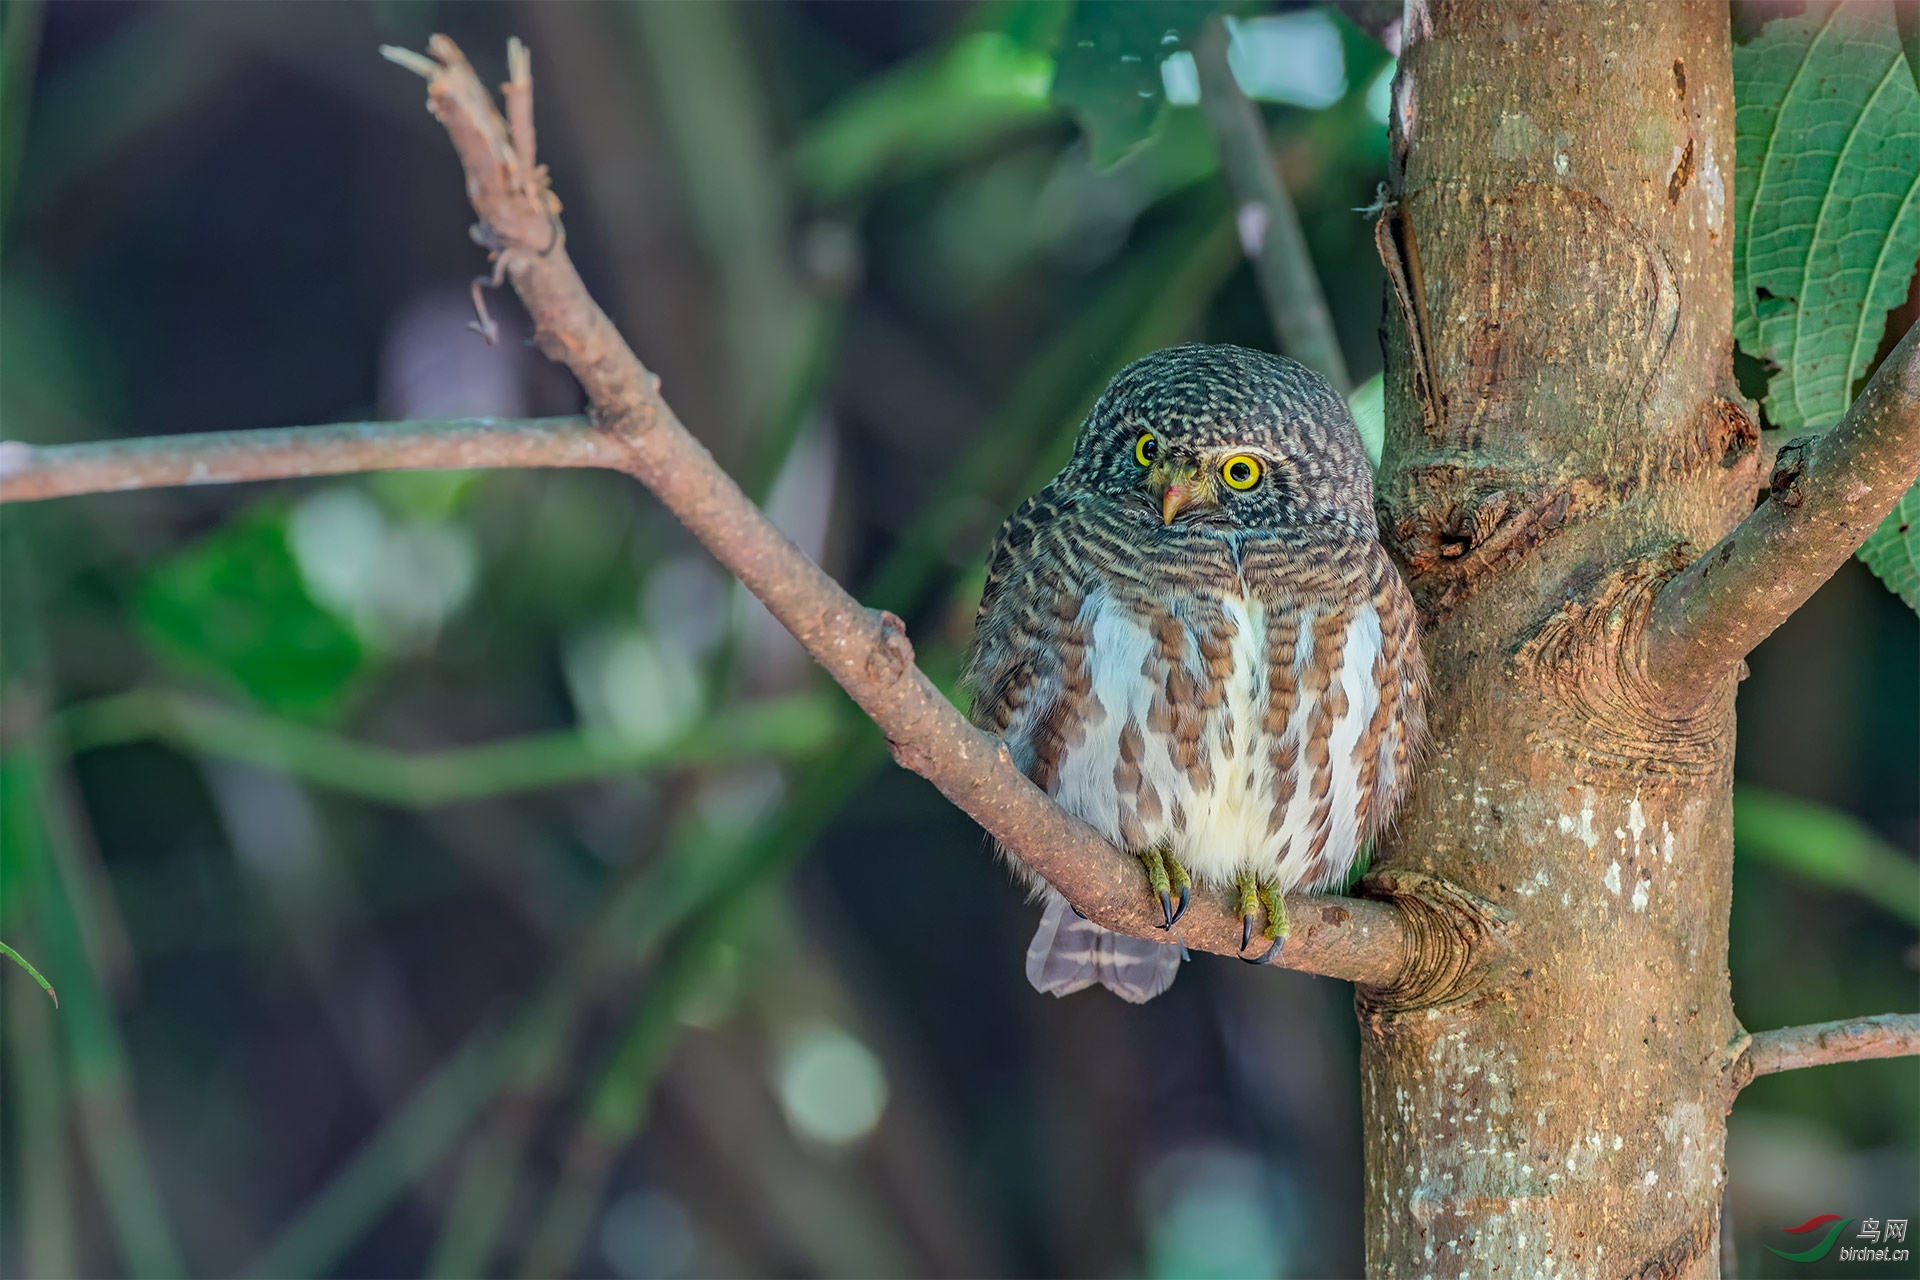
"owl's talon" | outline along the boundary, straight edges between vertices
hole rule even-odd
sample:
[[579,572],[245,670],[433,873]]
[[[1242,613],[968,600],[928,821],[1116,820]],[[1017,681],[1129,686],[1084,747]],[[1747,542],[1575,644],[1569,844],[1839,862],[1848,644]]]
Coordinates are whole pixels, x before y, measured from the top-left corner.
[[1179,900],[1178,909],[1173,912],[1168,924],[1169,928],[1178,923],[1186,911],[1190,901],[1192,883],[1190,874],[1180,861],[1169,853],[1164,860],[1167,867],[1172,890]]
[[1239,957],[1243,962],[1253,965],[1267,965],[1280,955],[1285,940],[1284,936],[1274,938],[1265,952],[1258,958],[1250,959],[1244,956]]
[[[1166,850],[1157,846],[1141,851],[1136,855],[1146,871],[1150,890],[1159,900],[1163,911],[1164,929],[1171,930],[1185,912],[1191,894],[1191,877],[1185,867]],[[1173,898],[1176,893],[1179,898],[1179,908],[1174,907]]]
[[1284,904],[1284,896],[1275,880],[1262,878],[1258,886],[1258,896],[1268,915],[1268,924],[1263,934],[1274,942],[1276,948],[1290,934],[1290,926]]
[[1243,925],[1240,950],[1244,951],[1250,944],[1260,901],[1255,877],[1247,873],[1240,873],[1235,879],[1237,906]]

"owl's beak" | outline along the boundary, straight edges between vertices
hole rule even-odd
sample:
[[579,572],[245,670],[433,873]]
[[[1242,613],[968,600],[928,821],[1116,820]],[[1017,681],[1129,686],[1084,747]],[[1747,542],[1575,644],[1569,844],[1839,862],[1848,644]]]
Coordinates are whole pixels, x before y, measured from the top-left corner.
[[1207,486],[1203,484],[1200,470],[1192,465],[1172,464],[1155,470],[1149,477],[1150,486],[1158,490],[1164,526],[1171,526],[1180,511],[1207,501],[1212,497]]
[[1161,501],[1163,525],[1171,526],[1183,505],[1188,501],[1189,495],[1181,486],[1170,484],[1162,494]]

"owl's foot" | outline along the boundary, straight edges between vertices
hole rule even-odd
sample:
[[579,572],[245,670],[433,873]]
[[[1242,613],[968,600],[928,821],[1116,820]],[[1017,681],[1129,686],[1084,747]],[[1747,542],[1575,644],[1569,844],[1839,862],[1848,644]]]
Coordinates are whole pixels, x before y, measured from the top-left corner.
[[1284,897],[1276,879],[1244,873],[1236,877],[1237,902],[1243,925],[1241,948],[1243,953],[1251,943],[1257,914],[1263,906],[1267,914],[1267,924],[1261,932],[1271,943],[1258,958],[1240,957],[1247,962],[1258,965],[1270,963],[1279,953],[1290,928],[1284,905]]
[[[1188,908],[1191,892],[1191,878],[1189,872],[1179,861],[1163,848],[1155,847],[1137,854],[1146,870],[1150,887],[1162,905],[1165,921],[1164,928],[1171,930]],[[1177,894],[1177,909],[1174,901]]]

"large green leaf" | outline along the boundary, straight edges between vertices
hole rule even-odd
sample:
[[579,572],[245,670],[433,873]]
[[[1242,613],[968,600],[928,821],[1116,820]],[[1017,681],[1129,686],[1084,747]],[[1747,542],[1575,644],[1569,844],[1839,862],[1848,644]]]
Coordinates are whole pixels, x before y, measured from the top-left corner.
[[158,567],[141,589],[138,614],[144,636],[170,665],[238,689],[269,710],[296,717],[326,719],[340,709],[370,661],[352,629],[311,597],[288,543],[283,512],[270,507],[257,509],[226,525]]
[[1742,348],[1779,366],[1765,400],[1771,425],[1791,429],[1829,427],[1844,413],[1884,331],[1886,312],[1903,300],[1920,250],[1920,91],[1905,59],[1890,3],[1859,0],[1768,23],[1756,38],[1733,50],[1736,110],[1736,237],[1734,257],[1734,329]]
[[1172,53],[1186,46],[1213,9],[1211,0],[1078,0],[1058,45],[1051,94],[1054,103],[1074,114],[1087,135],[1091,161],[1096,168],[1108,167],[1128,155],[1154,132],[1167,106],[1160,65]]

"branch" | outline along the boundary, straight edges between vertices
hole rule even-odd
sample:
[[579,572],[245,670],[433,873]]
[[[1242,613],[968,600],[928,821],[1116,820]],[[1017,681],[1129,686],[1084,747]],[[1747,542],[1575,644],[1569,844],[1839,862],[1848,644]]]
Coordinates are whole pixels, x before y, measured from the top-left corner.
[[1920,472],[1920,325],[1909,329],[1838,424],[1821,434],[1780,448],[1767,500],[1661,590],[1649,619],[1644,666],[1650,685],[1676,706],[1696,701],[1801,605],[1871,535]]
[[141,689],[72,706],[59,713],[67,747],[74,753],[151,738],[183,749],[282,772],[312,784],[386,804],[421,809],[669,767],[691,766],[752,756],[803,756],[816,754],[837,731],[838,709],[816,694],[761,701],[707,714],[685,732],[660,743],[639,743],[617,733],[573,730],[503,740],[475,746],[420,752],[395,750],[203,699],[154,689]]
[[[898,763],[920,774],[1097,923],[1120,932],[1163,940],[1159,910],[1143,890],[1141,868],[1051,801],[1017,769],[1002,743],[973,726],[919,670],[899,619],[865,609],[770,523],[673,414],[658,385],[589,294],[571,262],[544,167],[533,164],[531,74],[516,41],[507,96],[521,133],[515,136],[453,41],[435,35],[429,46],[436,62],[398,50],[387,56],[429,77],[428,108],[445,126],[466,173],[469,197],[481,220],[474,237],[488,246],[531,316],[540,350],[570,368],[592,402],[592,421],[366,424],[38,449],[0,444],[0,501],[153,485],[250,480],[397,467],[586,466],[619,469],[644,483],[798,640],[882,730]],[[1295,894],[1287,904],[1296,928],[1276,964],[1371,985],[1391,986],[1436,960],[1400,906],[1389,902]],[[1241,922],[1223,896],[1193,901],[1179,936],[1192,949],[1238,955]]]
[[15,441],[0,441],[0,502],[30,501],[88,493],[393,470],[548,467],[619,467],[625,451],[582,417],[541,419],[467,419],[431,422],[371,422],[197,434],[38,447]]
[[1269,318],[1282,351],[1326,376],[1344,399],[1353,387],[1294,206],[1271,156],[1267,130],[1257,107],[1246,97],[1234,77],[1228,60],[1229,36],[1221,17],[1208,21],[1193,49],[1204,108],[1234,202],[1242,247],[1251,262]]
[[1807,1067],[1853,1061],[1920,1054],[1920,1014],[1887,1014],[1782,1029],[1754,1034],[1744,1053],[1734,1063],[1734,1085],[1739,1090],[1756,1077]]

